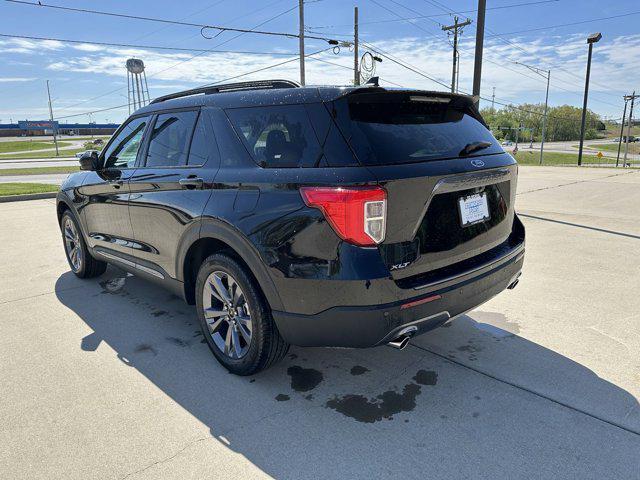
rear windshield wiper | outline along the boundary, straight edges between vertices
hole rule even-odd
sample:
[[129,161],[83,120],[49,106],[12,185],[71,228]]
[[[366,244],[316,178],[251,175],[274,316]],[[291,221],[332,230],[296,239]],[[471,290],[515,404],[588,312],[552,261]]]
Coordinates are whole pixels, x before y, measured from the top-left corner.
[[459,153],[459,156],[466,156],[477,151],[490,147],[492,144],[491,142],[479,141],[480,142],[475,142],[467,144]]

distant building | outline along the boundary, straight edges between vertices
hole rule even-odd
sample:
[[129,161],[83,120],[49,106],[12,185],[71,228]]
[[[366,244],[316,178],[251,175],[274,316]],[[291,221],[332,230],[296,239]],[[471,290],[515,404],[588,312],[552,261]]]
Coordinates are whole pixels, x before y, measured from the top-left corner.
[[10,124],[0,124],[0,137],[25,136],[39,136],[52,135],[56,127],[59,135],[109,135],[113,134],[120,124],[108,123],[101,124],[95,123],[67,123],[61,124],[56,121],[52,122],[47,120],[35,121],[26,120]]

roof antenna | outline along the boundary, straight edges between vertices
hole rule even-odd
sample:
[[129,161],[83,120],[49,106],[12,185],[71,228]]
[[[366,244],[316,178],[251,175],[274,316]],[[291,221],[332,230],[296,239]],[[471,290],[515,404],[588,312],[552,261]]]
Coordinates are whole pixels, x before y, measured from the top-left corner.
[[375,77],[371,77],[366,83],[366,85],[372,85],[376,87],[380,86],[379,85],[379,77],[377,76],[373,76]]

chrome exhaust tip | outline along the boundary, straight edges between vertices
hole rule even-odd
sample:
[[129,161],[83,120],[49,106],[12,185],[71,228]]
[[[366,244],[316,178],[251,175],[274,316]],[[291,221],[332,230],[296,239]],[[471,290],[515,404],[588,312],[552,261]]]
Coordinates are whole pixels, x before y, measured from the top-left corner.
[[397,349],[402,350],[408,345],[410,338],[411,337],[407,335],[403,335],[387,343],[390,346]]
[[519,279],[517,279],[509,285],[508,285],[507,289],[511,290],[515,288],[518,284],[519,283]]

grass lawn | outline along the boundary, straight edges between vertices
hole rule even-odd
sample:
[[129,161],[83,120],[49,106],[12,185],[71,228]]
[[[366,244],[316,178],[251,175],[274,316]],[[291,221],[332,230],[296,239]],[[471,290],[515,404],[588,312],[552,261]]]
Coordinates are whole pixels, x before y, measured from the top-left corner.
[[70,173],[74,172],[79,171],[79,165],[77,166],[71,166],[49,167],[27,168],[0,169],[0,176],[27,175],[50,174],[59,174]]
[[4,196],[28,194],[51,192],[57,191],[59,187],[57,185],[33,183],[0,183],[0,196]]
[[[613,152],[617,153],[618,149],[618,143],[610,143],[608,144],[593,144],[584,147],[593,150],[600,150]],[[640,154],[640,142],[629,143],[629,148],[628,152],[631,154]],[[621,146],[621,156],[623,156],[625,150],[625,146],[624,142]]]
[[[551,166],[556,165],[577,165],[577,161],[578,157],[577,153],[544,152],[543,165]],[[539,152],[521,152],[516,153],[515,157],[519,164],[524,165],[539,165]],[[583,165],[615,165],[615,158],[607,157],[598,158],[596,155],[583,155],[582,160]]]
[[[55,145],[53,141],[10,141],[6,142],[0,142],[0,153],[13,152],[18,152],[40,150],[44,149],[55,148]],[[72,145],[72,142],[58,141],[58,146],[63,147]]]
[[[77,148],[79,149],[60,150],[60,154],[57,158],[55,155],[55,151],[43,152],[35,152],[15,154],[0,154],[0,160],[21,159],[46,159],[67,158],[74,157],[76,153],[82,152],[88,150],[84,148]],[[97,150],[100,148],[96,148]]]

